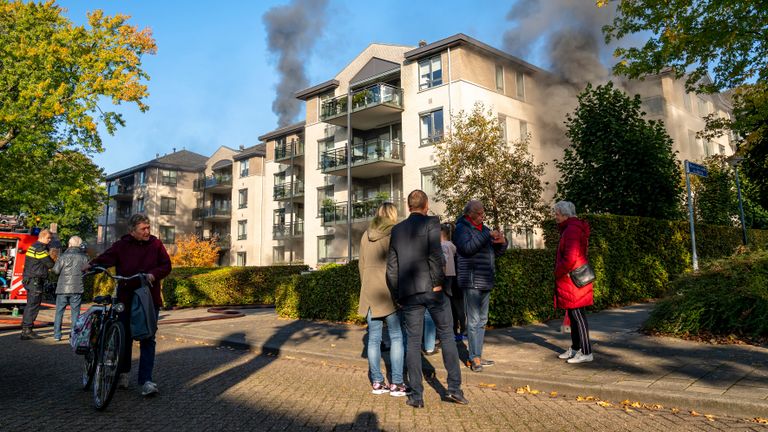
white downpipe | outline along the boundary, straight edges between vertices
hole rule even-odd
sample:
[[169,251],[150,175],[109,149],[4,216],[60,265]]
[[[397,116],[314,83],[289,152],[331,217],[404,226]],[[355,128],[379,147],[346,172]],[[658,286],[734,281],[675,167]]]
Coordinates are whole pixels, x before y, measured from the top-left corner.
[[452,124],[451,120],[452,112],[452,101],[451,97],[452,89],[452,76],[451,51],[450,46],[447,50],[448,64],[448,113],[449,115],[447,116],[448,132],[452,132]]

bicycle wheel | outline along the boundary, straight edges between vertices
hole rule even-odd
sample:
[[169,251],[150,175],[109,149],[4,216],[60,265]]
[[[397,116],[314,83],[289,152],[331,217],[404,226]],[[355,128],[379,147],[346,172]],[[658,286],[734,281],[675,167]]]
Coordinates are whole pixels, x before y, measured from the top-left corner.
[[122,345],[125,334],[122,323],[115,321],[110,324],[105,333],[105,336],[101,344],[96,368],[95,379],[93,389],[94,404],[97,410],[104,410],[111,400],[117,387],[117,379],[121,354],[123,349]]
[[84,358],[81,379],[82,390],[87,390],[91,384],[93,380],[94,375],[96,368],[96,352],[97,350],[93,347],[82,357]]

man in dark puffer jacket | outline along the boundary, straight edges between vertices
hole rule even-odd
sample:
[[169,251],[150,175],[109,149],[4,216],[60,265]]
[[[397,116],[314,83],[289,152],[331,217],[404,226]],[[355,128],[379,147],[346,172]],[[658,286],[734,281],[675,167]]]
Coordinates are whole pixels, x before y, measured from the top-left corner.
[[488,317],[489,300],[490,292],[494,285],[495,271],[495,258],[501,255],[509,247],[503,233],[497,230],[492,230],[483,224],[485,214],[483,204],[476,200],[470,200],[465,206],[464,215],[457,220],[453,242],[457,248],[458,258],[457,274],[459,287],[464,293],[470,358],[472,371],[479,372],[485,367],[492,366],[495,362],[482,358],[482,352],[485,329]]

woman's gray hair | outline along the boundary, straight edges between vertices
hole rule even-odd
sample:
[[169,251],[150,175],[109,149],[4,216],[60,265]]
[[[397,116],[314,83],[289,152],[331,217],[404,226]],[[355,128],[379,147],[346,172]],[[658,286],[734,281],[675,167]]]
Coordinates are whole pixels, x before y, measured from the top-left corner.
[[566,217],[576,217],[576,210],[575,206],[572,202],[566,201],[558,201],[554,206],[554,211],[559,214]]
[[78,236],[71,236],[68,242],[68,246],[71,247],[79,247],[82,243],[82,239]]

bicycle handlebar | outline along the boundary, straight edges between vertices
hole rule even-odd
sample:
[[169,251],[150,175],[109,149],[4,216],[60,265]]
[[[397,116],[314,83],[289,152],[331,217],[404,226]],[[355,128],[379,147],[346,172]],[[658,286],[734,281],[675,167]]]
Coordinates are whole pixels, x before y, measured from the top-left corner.
[[137,278],[146,278],[147,273],[138,273],[128,277],[124,276],[116,275],[111,274],[106,268],[99,266],[93,266],[90,270],[84,273],[83,272],[83,276],[87,276],[92,274],[103,273],[109,277],[114,280],[129,280]]

